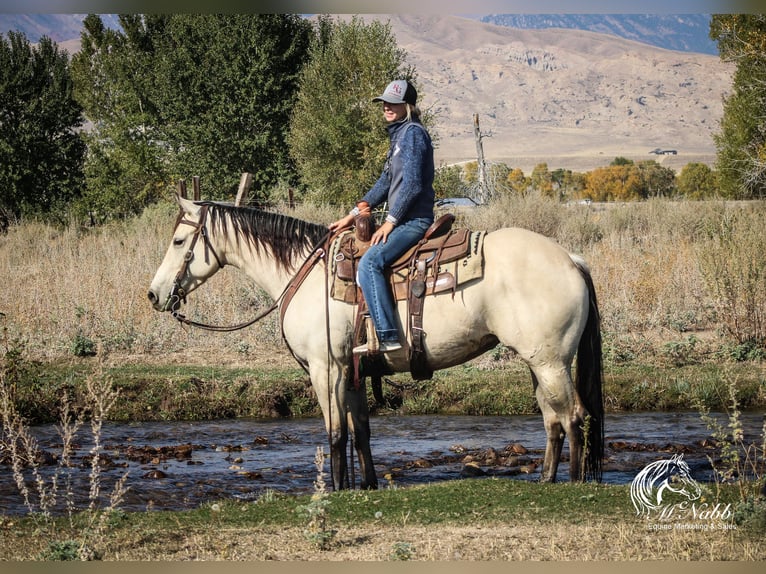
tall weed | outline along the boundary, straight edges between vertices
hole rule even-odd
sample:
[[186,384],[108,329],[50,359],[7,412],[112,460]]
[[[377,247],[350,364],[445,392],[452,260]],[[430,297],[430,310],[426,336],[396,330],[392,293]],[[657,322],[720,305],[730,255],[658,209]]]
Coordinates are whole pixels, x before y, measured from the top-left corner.
[[[61,442],[60,453],[56,455],[43,451],[33,433],[16,409],[15,398],[21,360],[7,338],[3,342],[6,350],[0,362],[0,458],[9,464],[19,494],[30,515],[38,521],[38,527],[49,533],[51,540],[48,550],[40,557],[44,559],[74,559],[89,560],[98,558],[104,545],[111,518],[118,510],[126,491],[127,473],[117,480],[105,505],[102,500],[102,460],[103,448],[101,441],[102,426],[118,396],[109,378],[98,372],[87,378],[85,402],[77,407],[66,394],[61,400],[60,420],[57,429]],[[89,455],[90,461],[88,504],[87,509],[78,509],[71,479],[79,464],[74,459],[78,433],[86,419],[90,421],[92,445]],[[69,530],[59,530],[55,516],[60,513],[62,505],[69,522]],[[51,466],[54,470],[46,472],[45,468]],[[67,534],[75,539],[61,538]]]

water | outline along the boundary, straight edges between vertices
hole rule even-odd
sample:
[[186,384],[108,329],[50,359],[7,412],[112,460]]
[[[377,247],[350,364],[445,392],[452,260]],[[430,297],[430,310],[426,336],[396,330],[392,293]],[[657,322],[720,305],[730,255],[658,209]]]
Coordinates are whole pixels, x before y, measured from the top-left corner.
[[[246,419],[199,422],[155,422],[105,425],[101,439],[104,449],[101,491],[105,498],[110,494],[116,480],[127,472],[129,489],[120,507],[127,511],[194,508],[205,502],[227,498],[254,500],[269,490],[287,493],[311,492],[317,471],[313,460],[319,445],[328,451],[323,422],[318,419]],[[462,478],[467,455],[479,461],[484,476],[499,476],[514,480],[538,480],[546,440],[540,415],[497,417],[451,416],[380,416],[371,418],[373,455],[380,486],[421,484]],[[703,443],[711,434],[697,413],[661,413],[610,414],[605,419],[607,449],[602,481],[611,484],[628,484],[647,463],[683,452],[695,479],[703,483],[714,478],[708,456],[715,456],[715,450]],[[65,480],[70,478],[78,509],[88,507],[91,438],[86,428],[78,434],[73,468],[61,469],[53,462],[39,466],[47,484],[58,468],[62,500]],[[0,514],[22,514],[27,512],[8,465],[0,466]],[[32,428],[42,450],[55,456],[60,453],[60,437],[52,424]],[[746,440],[757,441],[762,434],[764,412],[742,414]],[[510,464],[486,464],[489,448],[501,455],[512,444],[522,453]],[[565,459],[559,466],[558,480],[568,480],[568,464]],[[29,470],[24,474],[32,493],[36,493]],[[61,499],[56,511],[65,510]],[[329,465],[324,468],[329,483]]]

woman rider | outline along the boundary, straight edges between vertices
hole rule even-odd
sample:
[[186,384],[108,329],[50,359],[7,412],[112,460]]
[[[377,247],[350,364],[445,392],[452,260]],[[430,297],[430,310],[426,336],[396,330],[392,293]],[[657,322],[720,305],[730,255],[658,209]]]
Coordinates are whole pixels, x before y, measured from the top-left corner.
[[[434,192],[433,188],[434,170],[433,148],[430,136],[420,120],[420,111],[417,105],[417,92],[410,82],[401,79],[391,82],[373,102],[381,102],[390,140],[390,146],[383,171],[378,180],[347,216],[331,224],[329,228],[334,231],[351,226],[356,216],[383,203],[388,202],[388,212],[384,222],[372,235],[370,247],[361,259],[358,269],[358,280],[377,334],[380,352],[384,353],[401,349],[395,304],[384,272],[386,268],[422,238],[434,219]],[[354,354],[367,353],[367,344],[354,348]]]

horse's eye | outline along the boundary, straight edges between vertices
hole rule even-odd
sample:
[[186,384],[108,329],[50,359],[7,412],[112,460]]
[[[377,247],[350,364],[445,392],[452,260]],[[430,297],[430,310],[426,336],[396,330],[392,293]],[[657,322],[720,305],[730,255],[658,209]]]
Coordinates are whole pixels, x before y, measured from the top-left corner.
[[174,238],[173,243],[174,246],[178,247],[183,245],[185,241],[183,238]]

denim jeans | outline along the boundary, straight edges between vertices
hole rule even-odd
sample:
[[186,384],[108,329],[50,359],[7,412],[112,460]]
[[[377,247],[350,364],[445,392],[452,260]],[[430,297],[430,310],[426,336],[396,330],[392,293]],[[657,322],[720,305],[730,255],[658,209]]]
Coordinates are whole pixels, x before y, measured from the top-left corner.
[[368,307],[379,341],[398,341],[399,339],[395,306],[389,284],[384,274],[385,269],[422,238],[433,221],[429,218],[415,218],[396,226],[389,235],[386,242],[382,242],[371,246],[360,260],[358,271],[358,281]]

